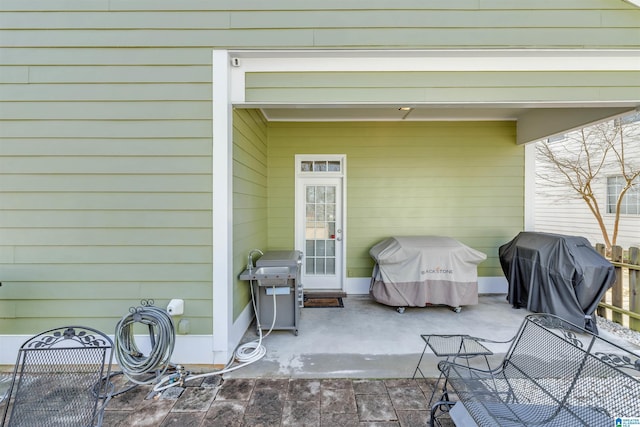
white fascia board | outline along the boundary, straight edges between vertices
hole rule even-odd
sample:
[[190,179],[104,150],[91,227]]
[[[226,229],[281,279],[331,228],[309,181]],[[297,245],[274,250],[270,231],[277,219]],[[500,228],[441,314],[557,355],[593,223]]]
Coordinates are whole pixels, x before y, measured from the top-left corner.
[[309,51],[229,51],[230,61],[236,61],[230,69],[231,85],[231,100],[233,104],[242,104],[245,100],[245,74],[251,72],[351,72],[454,71],[640,71],[640,50],[623,50],[617,49],[587,50],[568,49],[564,50],[445,50],[373,51],[369,50]]
[[640,50],[627,49],[577,50],[484,50],[392,51],[270,51],[268,55],[264,52],[234,51],[229,53],[230,57],[238,59],[238,67],[232,67],[232,71],[249,72],[306,71],[512,71],[614,70],[640,70]]

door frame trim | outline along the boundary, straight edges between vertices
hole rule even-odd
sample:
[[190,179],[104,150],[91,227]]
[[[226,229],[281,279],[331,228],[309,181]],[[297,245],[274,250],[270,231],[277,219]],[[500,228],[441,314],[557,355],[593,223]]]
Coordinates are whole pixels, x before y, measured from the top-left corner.
[[301,222],[303,205],[300,204],[298,198],[301,190],[302,178],[306,176],[311,176],[306,173],[300,172],[300,165],[302,161],[325,160],[339,160],[341,163],[341,172],[323,172],[312,176],[322,178],[337,178],[341,179],[341,202],[342,234],[342,249],[340,259],[340,271],[336,272],[340,282],[340,290],[345,290],[347,276],[346,259],[348,234],[347,227],[347,199],[346,195],[347,191],[347,158],[346,154],[296,154],[294,165],[294,177],[295,181],[294,190],[294,243],[295,249],[304,252],[305,248],[298,247],[298,232],[302,226]]

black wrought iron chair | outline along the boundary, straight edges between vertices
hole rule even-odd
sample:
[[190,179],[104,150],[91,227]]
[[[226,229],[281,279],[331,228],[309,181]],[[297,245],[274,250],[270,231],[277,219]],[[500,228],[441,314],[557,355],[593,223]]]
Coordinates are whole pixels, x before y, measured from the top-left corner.
[[113,385],[109,382],[112,360],[112,340],[101,332],[88,327],[76,326],[65,326],[43,332],[27,340],[20,348],[0,425],[10,427],[14,426],[61,427],[92,427],[101,425],[105,409],[113,392]]

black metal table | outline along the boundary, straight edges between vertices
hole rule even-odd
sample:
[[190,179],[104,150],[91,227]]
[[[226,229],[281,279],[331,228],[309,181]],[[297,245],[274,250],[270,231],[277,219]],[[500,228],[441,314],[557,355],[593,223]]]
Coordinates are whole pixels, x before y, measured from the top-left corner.
[[[493,352],[480,343],[480,339],[469,335],[447,335],[421,334],[421,338],[426,342],[422,353],[413,375],[414,380],[419,372],[423,379],[426,378],[421,368],[421,364],[427,349],[429,347],[436,357],[444,358],[448,361],[458,358],[463,358],[467,360],[467,365],[471,358],[480,356],[484,357],[487,367],[490,368],[487,356],[493,355]],[[439,384],[444,374],[441,372],[434,386],[429,402],[430,406]],[[446,382],[442,388],[444,394],[446,394]]]

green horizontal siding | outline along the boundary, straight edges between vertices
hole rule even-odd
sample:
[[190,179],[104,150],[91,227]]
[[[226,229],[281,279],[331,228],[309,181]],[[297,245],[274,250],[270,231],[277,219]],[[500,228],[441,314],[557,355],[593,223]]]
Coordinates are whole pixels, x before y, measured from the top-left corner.
[[92,2],[76,1],[48,1],[24,2],[13,0],[0,4],[0,39],[6,47],[131,47],[308,48],[371,48],[548,47],[636,47],[640,45],[640,35],[637,30],[640,20],[640,10],[623,0],[572,0],[556,1],[460,0],[444,2],[435,0],[376,1],[364,2],[356,0],[311,2],[285,1],[264,3],[259,1],[229,1],[213,3],[193,0],[179,2],[115,1]]
[[[27,32],[19,30],[0,30],[0,39],[6,47],[83,47],[98,46],[113,47],[120,46],[129,48],[142,47],[157,47],[166,44],[170,46],[234,48],[308,48],[443,48],[462,47],[485,48],[526,47],[530,46],[563,48],[604,47],[630,48],[640,46],[640,35],[635,28],[601,28],[596,31],[592,28],[544,28],[473,28],[462,31],[458,28],[407,29],[403,28],[292,29],[210,30],[183,29],[179,30],[123,30],[116,32],[93,30],[31,30]],[[505,40],[512,40],[514,45],[509,47]]]
[[347,249],[347,273],[349,277],[366,277],[371,275],[372,261],[367,252],[375,243],[391,235],[431,234],[451,236],[487,254],[489,259],[480,265],[479,274],[483,276],[501,276],[497,248],[522,230],[524,206],[524,149],[515,145],[515,125],[510,122],[471,122],[465,123],[434,122],[430,123],[273,123],[269,125],[269,246],[292,247],[294,237],[294,155],[299,154],[347,154]]
[[640,98],[640,71],[555,71],[535,72],[531,71],[493,72],[339,72],[323,73],[317,72],[247,73],[246,78],[246,97],[248,102],[275,102],[285,100],[289,102],[394,102],[486,102],[495,101],[512,102],[543,101],[547,102],[562,101],[634,100]]
[[[64,173],[86,174],[90,173],[135,174],[142,174],[147,173],[158,174],[163,172],[167,174],[182,174],[191,172],[202,175],[210,170],[210,163],[207,158],[195,157],[186,157],[158,158],[152,157],[138,158],[131,158],[119,156],[97,158],[93,157],[83,156],[68,158],[58,156],[51,158],[31,157],[21,158],[17,156],[13,156],[0,160],[0,168],[7,173],[18,173],[22,171],[26,173],[51,173],[55,174]],[[63,135],[55,135],[61,137]]]
[[[211,156],[211,138],[175,139],[171,138],[153,139],[128,139],[124,138],[112,139],[106,145],[104,139],[92,138],[65,139],[43,138],[11,138],[3,137],[0,141],[0,156],[33,156],[40,155],[44,156],[103,155],[134,156],[147,156],[151,153],[155,156],[194,156],[204,152]],[[77,108],[81,108],[86,103],[79,103]],[[100,179],[100,175],[87,178]],[[65,107],[60,114],[65,115]],[[174,177],[178,181],[181,177]],[[189,178],[189,176],[183,176],[182,178]]]
[[[37,332],[51,328],[51,325],[90,325],[95,328],[109,334],[115,333],[115,324],[112,317],[100,318],[93,316],[91,312],[86,316],[82,316],[67,312],[66,315],[59,317],[52,317],[45,323],[37,317],[24,317],[13,319],[0,318],[0,330],[5,331],[11,331],[10,334],[19,334],[30,335]],[[189,318],[190,331],[211,329],[210,319],[204,318]],[[134,326],[134,334],[145,336],[149,331],[140,324]],[[170,300],[155,300],[156,306],[166,306]],[[122,302],[119,301],[114,304],[109,304],[109,300],[103,306],[118,307],[123,306]],[[40,305],[46,308],[46,304]],[[4,308],[0,305],[0,311]],[[135,307],[136,303],[130,306]]]
[[[153,11],[206,10],[210,3],[202,0],[187,0],[177,3],[171,0],[158,0],[151,3],[144,0],[96,0],[89,2],[85,0],[33,0],[29,3],[32,10],[53,11],[57,10],[72,11]],[[611,8],[624,9],[630,9],[634,7],[620,1],[604,2],[600,0],[541,0],[534,2],[513,2],[509,0],[457,0],[445,3],[433,1],[429,2],[429,8],[436,10],[445,9],[527,9],[546,8],[569,9],[577,8],[588,9],[601,9],[606,4]],[[300,2],[296,0],[275,0],[266,4],[261,0],[217,0],[216,5],[217,10],[224,11],[251,11],[255,10],[264,11],[303,10],[311,11],[324,10],[350,10],[363,5],[358,0],[327,0],[320,2]],[[394,9],[405,10],[414,10],[424,8],[426,2],[422,0],[399,0],[394,3]],[[23,0],[4,0],[2,4],[4,10],[26,10]],[[385,0],[371,0],[366,3],[367,9],[389,10],[389,2]]]
[[211,84],[179,84],[175,83],[159,84],[111,84],[18,84],[6,85],[0,93],[0,101],[38,101],[42,102],[53,101],[70,101],[85,102],[108,101],[127,101],[131,102],[144,101],[211,101]]
[[370,28],[417,28],[421,27],[450,28],[462,21],[467,28],[503,28],[544,26],[571,28],[598,27],[606,23],[612,27],[633,26],[633,15],[614,10],[585,10],[577,15],[574,10],[552,9],[528,9],[526,14],[520,10],[494,9],[439,10],[431,8],[427,10],[414,9],[409,14],[407,10],[330,10],[309,12],[304,10],[226,12],[222,11],[177,11],[170,13],[159,11],[138,11],[110,13],[88,11],[67,13],[54,20],[48,12],[34,12],[27,14],[16,12],[7,12],[0,17],[0,26],[5,29],[23,29],[46,28],[79,30],[86,29],[215,29],[300,28],[332,28],[341,27]]
[[50,227],[63,228],[67,227],[78,228],[102,228],[106,226],[129,228],[160,228],[175,227],[177,223],[187,226],[195,224],[205,225],[212,219],[207,211],[165,211],[161,212],[155,211],[147,211],[134,218],[128,211],[93,211],[89,210],[61,211],[54,210],[37,212],[25,210],[12,210],[10,211],[0,211],[0,223],[7,227],[27,227],[31,228]]
[[[267,199],[268,195],[267,180],[267,124],[261,113],[256,110],[235,110],[233,117],[233,231],[234,244],[233,267],[235,272],[239,273],[245,268],[249,251],[256,248],[264,251],[268,249],[267,242],[268,229],[267,218]],[[233,287],[233,312],[234,320],[239,315],[249,302],[251,297],[248,282],[236,280]]]
[[207,83],[211,81],[211,66],[164,66],[160,65],[146,66],[131,65],[127,66],[90,66],[74,65],[72,66],[9,66],[0,68],[0,82],[8,81],[31,83],[128,83]]
[[[82,323],[112,332],[118,319],[143,299],[152,299],[162,308],[173,298],[185,299],[185,318],[190,320],[192,334],[212,333],[212,233],[211,53],[189,51],[184,53],[153,50],[134,55],[122,50],[103,53],[41,50],[21,50],[21,55],[4,48],[2,60],[14,65],[0,67],[1,97],[0,112],[0,257],[1,282],[0,334],[32,333],[54,324]],[[117,58],[118,67],[108,61]],[[184,66],[192,60],[199,65]],[[146,67],[146,61],[159,68]]]
[[0,115],[6,119],[26,120],[67,119],[71,116],[78,120],[112,120],[116,119],[141,120],[211,120],[211,101],[167,101],[162,103],[145,101],[133,102],[114,101],[110,102],[84,102],[83,103],[59,101],[41,102],[23,102],[0,105]]
[[3,209],[53,209],[88,209],[138,211],[143,211],[152,209],[169,210],[181,209],[210,210],[212,201],[210,192],[199,193],[165,192],[150,193],[140,192],[113,192],[108,191],[100,192],[60,192],[50,187],[40,191],[33,190],[18,192],[0,193],[3,200]]
[[[211,247],[206,245],[200,246],[192,245],[177,252],[169,246],[153,246],[135,245],[117,246],[113,245],[107,246],[38,246],[22,245],[14,247],[0,247],[0,262],[5,263],[13,262],[23,264],[68,264],[70,259],[77,263],[106,264],[151,264],[155,263],[172,264],[205,264],[211,261]],[[11,289],[7,288],[6,291],[10,296],[19,291],[19,288]],[[100,292],[95,289],[87,288],[85,292]],[[120,283],[113,283],[114,288],[118,288]],[[47,284],[41,284],[44,288]]]
[[469,71],[407,71],[403,72],[292,72],[246,73],[246,89],[269,87],[288,88],[312,87],[317,88],[377,88],[381,87],[394,88],[409,88],[440,87],[444,88],[505,87],[569,87],[596,86],[611,87],[633,85],[638,85],[638,73],[633,71]]
[[211,53],[209,49],[183,47],[177,48],[164,47],[156,48],[122,49],[117,47],[96,49],[78,48],[64,48],[65,55],[61,55],[57,49],[43,48],[8,48],[0,47],[0,56],[2,64],[11,65],[22,65],[26,64],[51,66],[56,65],[91,65],[126,66],[157,65],[162,66],[169,65],[173,66],[178,65],[192,66],[197,65],[211,65]]

